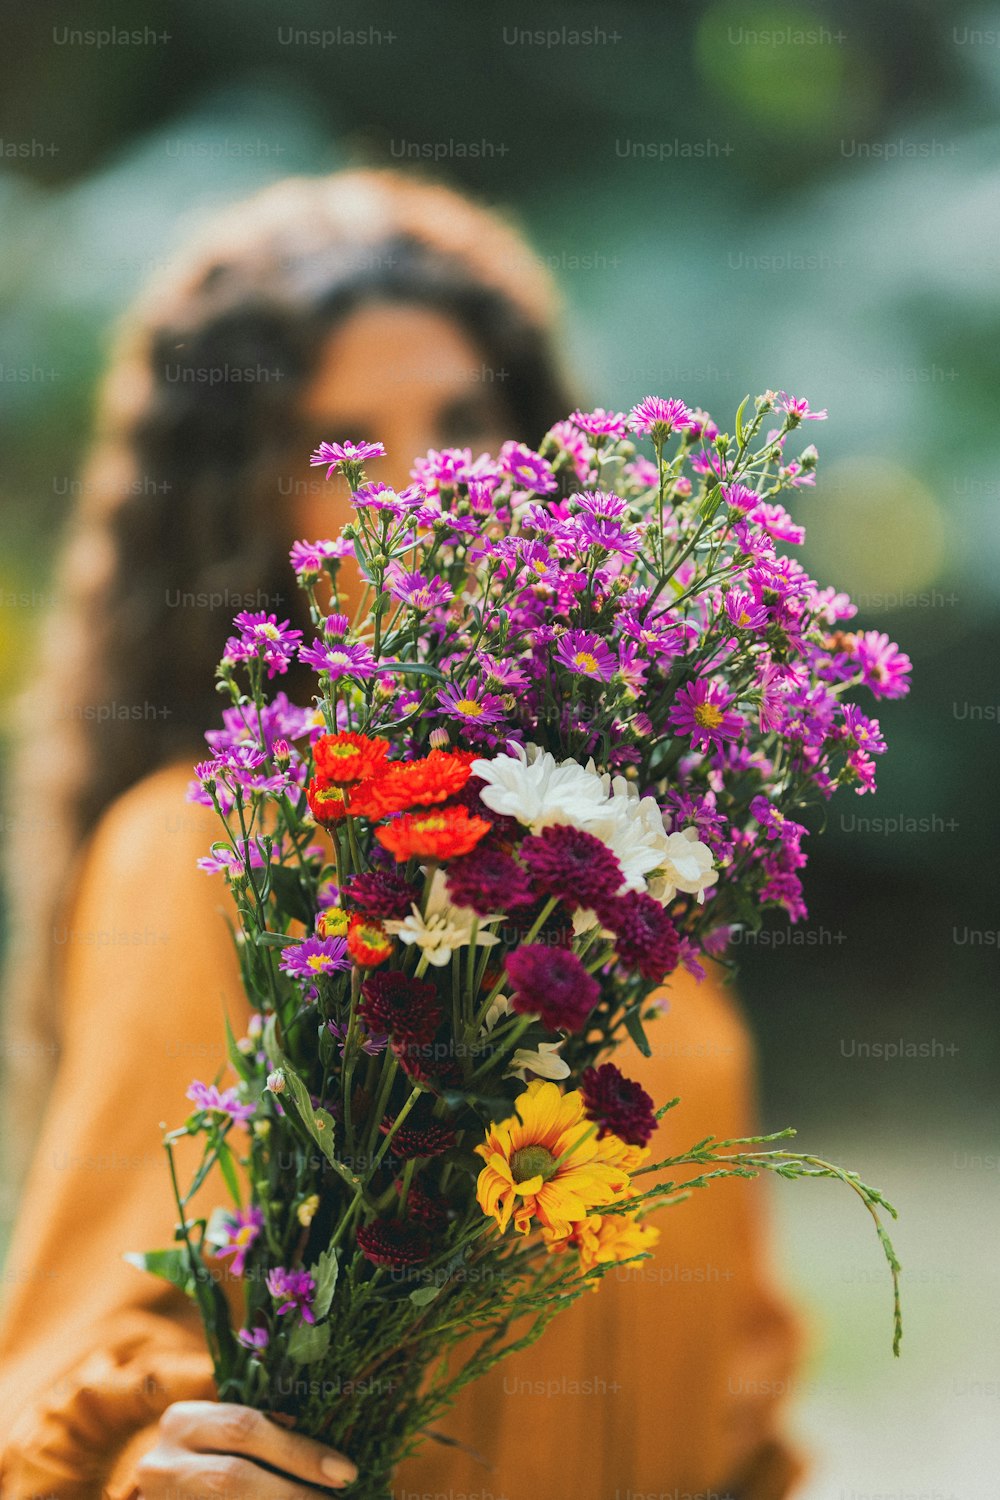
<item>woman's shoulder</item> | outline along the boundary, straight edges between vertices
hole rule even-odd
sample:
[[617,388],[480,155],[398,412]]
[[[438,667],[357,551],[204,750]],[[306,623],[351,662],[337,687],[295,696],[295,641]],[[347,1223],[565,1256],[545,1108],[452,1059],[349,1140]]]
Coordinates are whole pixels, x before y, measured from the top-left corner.
[[200,874],[196,867],[197,858],[208,853],[211,843],[222,832],[214,809],[187,800],[191,776],[190,762],[177,760],[153,770],[122,792],[103,810],[87,840],[83,853],[82,874],[91,878],[113,872],[116,881],[143,880],[153,874],[160,884],[184,873]]

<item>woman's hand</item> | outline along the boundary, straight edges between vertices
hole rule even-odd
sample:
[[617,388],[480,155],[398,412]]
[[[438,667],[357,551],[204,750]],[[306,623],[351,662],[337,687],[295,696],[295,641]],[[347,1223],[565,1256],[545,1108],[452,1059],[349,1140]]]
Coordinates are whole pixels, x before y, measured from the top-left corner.
[[160,1418],[158,1444],[138,1464],[137,1479],[143,1500],[207,1500],[207,1496],[230,1500],[312,1500],[353,1481],[358,1473],[352,1461],[319,1442],[291,1432],[250,1407],[202,1401],[172,1403]]

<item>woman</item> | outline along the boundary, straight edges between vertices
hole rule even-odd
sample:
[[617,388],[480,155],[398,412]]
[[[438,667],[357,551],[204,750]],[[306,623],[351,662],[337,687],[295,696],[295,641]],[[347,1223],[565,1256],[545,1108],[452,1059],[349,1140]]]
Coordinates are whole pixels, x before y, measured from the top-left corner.
[[[13,806],[45,810],[45,839],[27,819],[12,855],[13,934],[7,1053],[18,1060],[10,1138],[23,1149],[46,1085],[41,1073],[58,1037],[61,1054],[6,1271],[7,1301],[0,1332],[0,1474],[4,1499],[182,1500],[207,1493],[282,1500],[332,1489],[354,1476],[350,1461],[240,1409],[214,1404],[209,1361],[186,1298],[122,1262],[122,1253],[169,1243],[174,1223],[160,1146],[162,1122],[180,1119],[187,1082],[223,1063],[221,1006],[237,1028],[246,1010],[222,912],[226,893],[194,867],[216,833],[212,814],[183,801],[190,765],[218,711],[211,674],[232,613],[241,607],[296,610],[286,550],[296,537],[326,535],[345,518],[346,497],[311,478],[304,458],[320,437],[379,437],[388,451],[370,475],[405,485],[409,458],[435,445],[492,449],[507,435],[533,442],[572,406],[551,356],[551,288],[510,228],[446,190],[383,173],[355,173],[277,185],[223,218],[136,314],[108,379],[98,443],[60,580],[62,606],[28,710]],[[777,1397],[794,1366],[795,1328],[767,1281],[760,1187],[724,1181],[665,1217],[657,1259],[623,1270],[561,1317],[541,1343],[466,1390],[445,1428],[451,1444],[431,1443],[399,1472],[397,1493],[596,1500],[700,1491],[769,1500],[789,1494],[798,1466],[779,1435]],[[663,1141],[749,1133],[753,1126],[749,1037],[730,999],[712,983],[681,982],[648,1062],[630,1068],[655,1097],[683,1096]],[[289,693],[303,702],[309,686],[289,681]]]

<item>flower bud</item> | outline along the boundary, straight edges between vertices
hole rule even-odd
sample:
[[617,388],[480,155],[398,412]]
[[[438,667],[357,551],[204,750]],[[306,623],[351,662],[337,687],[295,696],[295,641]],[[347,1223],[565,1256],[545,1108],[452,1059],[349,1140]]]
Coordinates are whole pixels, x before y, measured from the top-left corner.
[[319,1195],[314,1193],[305,1199],[298,1207],[296,1214],[299,1223],[304,1227],[310,1226],[319,1206]]
[[278,1069],[270,1073],[267,1078],[266,1085],[267,1090],[276,1095],[285,1091],[286,1087],[286,1082],[284,1074],[282,1070]]
[[450,737],[448,731],[442,727],[437,727],[431,731],[429,738],[429,742],[432,749],[446,749],[450,742]]

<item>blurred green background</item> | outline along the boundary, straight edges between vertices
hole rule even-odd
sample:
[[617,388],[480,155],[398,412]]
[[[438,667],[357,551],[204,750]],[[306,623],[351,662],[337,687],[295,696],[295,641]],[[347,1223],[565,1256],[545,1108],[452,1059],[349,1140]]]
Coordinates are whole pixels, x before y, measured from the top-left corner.
[[[880,714],[890,740],[877,799],[840,798],[812,852],[808,925],[746,948],[740,984],[759,1039],[763,1117],[769,1129],[794,1121],[806,1146],[853,1164],[901,1204],[908,1329],[901,1366],[889,1359],[888,1290],[868,1226],[834,1187],[808,1183],[774,1192],[782,1262],[816,1324],[816,1355],[798,1390],[796,1422],[817,1455],[809,1500],[918,1496],[978,1500],[997,1493],[997,1111],[997,862],[1000,549],[997,401],[1000,354],[1000,9],[905,0],[840,0],[830,4],[648,3],[561,6],[385,0],[381,4],[115,0],[91,6],[4,5],[0,67],[0,696],[22,681],[88,433],[93,391],[113,321],[144,281],[210,211],[281,175],[411,159],[512,213],[552,268],[565,297],[568,351],[584,397],[624,406],[650,391],[679,395],[728,423],[741,397],[770,385],[806,395],[831,418],[810,432],[822,449],[819,489],[799,496],[809,566],[861,604],[860,624],[897,637],[914,659],[914,694]],[[73,36],[111,26],[140,35],[106,45]],[[870,1043],[897,1044],[896,1056],[865,1055]]]

